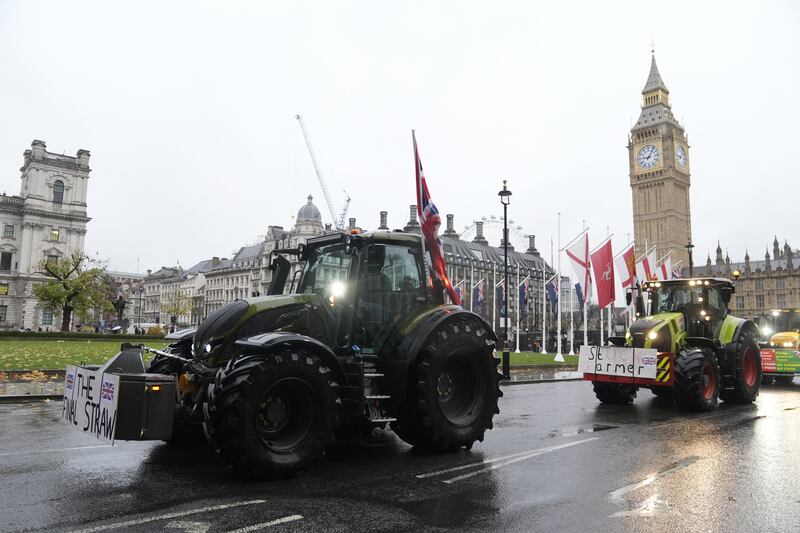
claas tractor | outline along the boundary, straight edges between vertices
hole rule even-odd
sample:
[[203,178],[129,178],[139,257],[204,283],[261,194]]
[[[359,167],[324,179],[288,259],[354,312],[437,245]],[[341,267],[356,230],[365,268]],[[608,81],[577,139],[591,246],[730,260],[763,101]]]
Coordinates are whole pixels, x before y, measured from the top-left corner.
[[[356,234],[331,234],[309,240],[295,249],[274,250],[270,255],[271,282],[266,296],[237,300],[212,312],[197,328],[172,335],[170,348],[159,350],[127,345],[123,351],[141,350],[155,353],[144,374],[168,375],[176,383],[176,401],[154,413],[150,408],[147,417],[170,417],[171,431],[157,437],[178,444],[204,438],[231,468],[259,478],[287,475],[307,467],[320,458],[335,441],[389,426],[402,440],[421,449],[439,451],[469,448],[491,428],[501,394],[495,352],[496,334],[483,318],[458,306],[445,303],[442,284],[428,274],[421,236],[399,232],[375,232]],[[304,266],[289,280],[292,263]],[[111,363],[103,367],[106,372],[122,366]],[[143,427],[137,438],[149,438]],[[290,291],[284,291],[286,281],[291,281]]]
[[643,286],[643,296],[636,297],[637,319],[631,323],[625,337],[609,337],[611,346],[587,346],[581,348],[579,368],[584,379],[592,382],[596,396],[602,403],[631,404],[640,388],[648,388],[657,396],[671,398],[679,409],[690,411],[707,411],[713,409],[719,400],[734,403],[751,403],[758,396],[761,379],[761,354],[757,344],[758,328],[752,321],[732,316],[728,311],[728,304],[736,288],[730,280],[716,278],[647,281]]

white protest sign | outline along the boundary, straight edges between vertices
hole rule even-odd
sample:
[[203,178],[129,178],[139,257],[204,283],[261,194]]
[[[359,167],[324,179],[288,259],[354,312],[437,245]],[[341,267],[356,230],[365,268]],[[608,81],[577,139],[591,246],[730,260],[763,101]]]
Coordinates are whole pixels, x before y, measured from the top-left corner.
[[608,346],[596,346],[582,345],[580,351],[578,371],[582,373],[588,373],[639,378],[655,379],[658,360],[658,351],[654,349]]
[[70,365],[66,369],[62,415],[62,419],[79,431],[89,434],[100,440],[113,444],[117,414],[117,410],[119,387],[119,376],[90,370]]

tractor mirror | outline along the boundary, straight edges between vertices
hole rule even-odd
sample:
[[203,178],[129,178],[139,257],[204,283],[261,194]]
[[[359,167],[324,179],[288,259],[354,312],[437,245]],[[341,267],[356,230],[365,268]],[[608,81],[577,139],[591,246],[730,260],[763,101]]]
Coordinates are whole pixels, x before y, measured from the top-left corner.
[[369,275],[376,275],[380,274],[383,268],[385,261],[386,250],[384,245],[375,244],[369,247],[367,254],[368,271]]
[[721,297],[725,304],[729,304],[732,296],[733,290],[731,287],[722,287],[721,290]]
[[629,288],[626,292],[626,305],[629,306],[631,305],[632,299],[632,292]]

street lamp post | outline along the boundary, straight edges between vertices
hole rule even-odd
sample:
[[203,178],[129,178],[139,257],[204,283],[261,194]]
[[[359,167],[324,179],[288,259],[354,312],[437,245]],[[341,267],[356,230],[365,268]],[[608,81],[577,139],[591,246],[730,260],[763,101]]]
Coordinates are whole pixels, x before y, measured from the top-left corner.
[[508,232],[508,225],[507,208],[510,202],[511,191],[507,189],[506,180],[503,180],[503,189],[498,193],[503,209],[503,217],[504,223],[503,236],[504,258],[504,286],[505,290],[504,305],[503,327],[503,342],[502,365],[502,371],[503,375],[506,379],[510,379],[510,368],[508,315],[509,308],[508,304],[510,295],[509,290],[508,246],[509,233]]
[[694,246],[691,241],[691,239],[690,238],[688,244],[684,247],[686,248],[688,252],[689,270],[689,277],[692,278],[693,276],[693,257],[692,250]]

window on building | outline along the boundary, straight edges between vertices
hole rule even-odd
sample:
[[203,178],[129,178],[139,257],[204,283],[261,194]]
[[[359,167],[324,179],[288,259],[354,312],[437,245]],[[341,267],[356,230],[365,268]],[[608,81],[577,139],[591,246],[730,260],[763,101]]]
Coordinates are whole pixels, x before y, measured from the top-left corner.
[[735,300],[736,306],[736,308],[740,310],[744,308],[744,297],[742,296],[737,296]]
[[42,314],[41,325],[53,325],[53,308],[47,307],[42,310]]
[[755,282],[755,286],[756,290],[763,290],[764,288],[764,280],[762,279],[756,279]]
[[55,241],[55,242],[59,241],[59,229],[54,227],[50,229],[50,241]]
[[8,295],[9,291],[9,287],[8,283],[0,283],[0,296],[7,295]]
[[0,252],[0,271],[11,271],[11,264],[12,256],[11,252]]
[[759,309],[764,309],[765,305],[765,299],[763,295],[757,295],[756,298],[756,307]]
[[54,255],[47,255],[46,258],[46,263],[54,263],[58,261],[58,256]]
[[5,224],[4,227],[3,236],[7,238],[13,238],[14,236],[14,227],[13,225]]
[[0,305],[0,323],[4,323],[6,321],[7,315],[7,306],[4,305]]
[[776,281],[776,288],[779,289],[784,289],[785,287],[785,278],[777,278]]
[[780,308],[785,308],[786,306],[786,298],[785,294],[778,294],[776,298],[777,307]]
[[56,205],[60,205],[63,203],[64,189],[64,183],[60,180],[56,180],[53,185],[53,203]]

